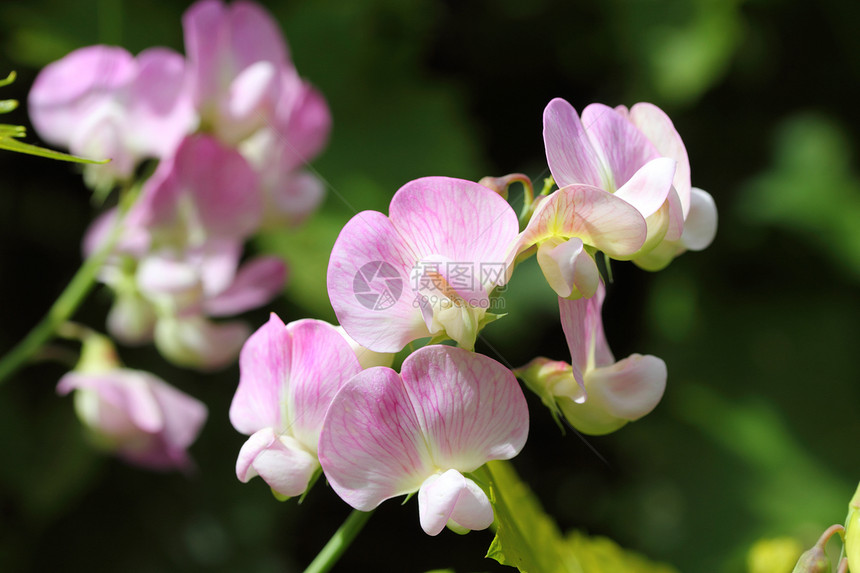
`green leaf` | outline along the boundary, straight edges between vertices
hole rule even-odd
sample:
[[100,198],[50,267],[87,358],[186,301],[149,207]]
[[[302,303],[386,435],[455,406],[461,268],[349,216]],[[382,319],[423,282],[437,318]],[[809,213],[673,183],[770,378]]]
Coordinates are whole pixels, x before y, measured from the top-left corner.
[[677,573],[672,566],[653,562],[638,554],[624,549],[610,539],[573,531],[563,537],[552,518],[545,513],[536,497],[519,478],[510,463],[505,461],[492,461],[475,473],[482,486],[489,488],[491,501],[494,506],[496,535],[486,555],[502,564],[518,568],[521,572],[534,573]]
[[569,549],[576,555],[585,572],[594,573],[678,573],[675,568],[665,564],[653,562],[638,554],[624,549],[612,540],[608,538],[599,536],[589,536],[579,531],[571,531],[566,538]]
[[47,149],[34,145],[18,141],[14,138],[24,137],[26,131],[23,126],[19,126],[0,124],[0,149],[4,149],[17,152],[58,160],[81,163],[92,164],[103,164],[109,162],[109,159],[96,161],[75,156],[60,152]]
[[566,543],[552,518],[545,513],[536,497],[520,479],[509,462],[492,461],[476,473],[489,484],[490,496],[496,515],[496,535],[486,555],[504,565],[516,567],[523,573],[583,573],[584,569]]

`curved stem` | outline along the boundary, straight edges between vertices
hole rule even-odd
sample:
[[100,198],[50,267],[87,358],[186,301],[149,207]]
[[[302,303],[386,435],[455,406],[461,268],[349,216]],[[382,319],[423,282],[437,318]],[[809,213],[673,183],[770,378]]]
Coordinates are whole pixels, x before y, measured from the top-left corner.
[[373,512],[364,512],[354,509],[351,514],[323,548],[310,565],[306,568],[304,573],[324,573],[330,570],[361,530]]
[[59,326],[69,320],[94,285],[98,272],[113,249],[120,236],[124,216],[119,214],[107,239],[101,247],[85,260],[64,290],[53,304],[44,318],[15,346],[0,360],[0,384],[22,367],[55,333]]

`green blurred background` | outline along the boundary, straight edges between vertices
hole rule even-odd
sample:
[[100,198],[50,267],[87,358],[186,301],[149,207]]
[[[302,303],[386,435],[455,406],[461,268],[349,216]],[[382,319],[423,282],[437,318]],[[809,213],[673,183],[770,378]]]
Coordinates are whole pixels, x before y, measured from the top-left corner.
[[[670,375],[665,399],[653,414],[611,436],[583,440],[572,433],[562,436],[538,401],[530,398],[532,424],[529,444],[514,463],[564,529],[580,528],[691,572],[745,571],[745,552],[760,537],[793,536],[809,546],[827,525],[842,520],[859,475],[860,379],[854,361],[860,351],[860,179],[857,172],[860,103],[860,4],[846,0],[607,0],[602,2],[374,0],[292,0],[264,3],[283,25],[297,68],[327,96],[335,122],[329,149],[314,165],[331,189],[323,208],[303,228],[260,237],[254,248],[285,255],[293,272],[285,297],[247,317],[258,326],[273,309],[286,321],[309,316],[334,319],[323,289],[328,252],[340,228],[358,209],[386,210],[392,193],[403,183],[426,174],[472,178],[520,171],[538,181],[547,175],[541,132],[542,109],[552,97],[564,97],[580,110],[594,100],[613,105],[652,101],[672,116],[690,155],[694,185],[708,190],[717,202],[721,222],[715,243],[703,253],[688,253],[656,275],[618,264],[604,314],[610,343],[619,358],[634,352],[657,354],[667,362]],[[147,369],[208,403],[211,417],[192,451],[199,469],[192,477],[147,473],[97,453],[86,443],[68,398],[56,397],[53,386],[69,366],[46,360],[24,370],[0,389],[0,571],[297,571],[307,565],[349,510],[321,483],[302,504],[276,502],[260,479],[244,486],[234,478],[235,457],[245,438],[231,428],[226,414],[238,380],[237,367],[205,376],[167,366],[152,349],[122,349],[127,365]],[[0,353],[12,345],[40,318],[80,263],[79,240],[95,213],[77,170],[65,164],[0,152]],[[153,44],[182,49],[181,15],[190,3],[161,0],[5,0],[0,6],[0,76],[17,69],[19,80],[0,94],[23,102],[39,68],[78,47],[96,43],[119,43],[135,53]],[[417,571],[453,566],[460,572],[507,570],[482,558],[492,536],[487,532],[429,538],[419,529],[414,502],[384,504],[336,570]],[[538,354],[568,360],[554,297],[531,261],[519,270],[506,298],[509,316],[487,328],[479,350],[518,366]],[[110,297],[101,289],[79,310],[78,320],[102,328]],[[27,124],[25,104],[3,121]],[[60,345],[51,354],[73,360],[75,347]]]

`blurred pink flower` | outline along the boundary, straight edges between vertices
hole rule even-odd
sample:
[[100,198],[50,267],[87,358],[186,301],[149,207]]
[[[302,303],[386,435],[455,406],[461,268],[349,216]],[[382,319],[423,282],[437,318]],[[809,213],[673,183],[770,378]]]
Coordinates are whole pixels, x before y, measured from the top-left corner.
[[319,177],[301,169],[320,152],[327,142],[331,126],[330,112],[322,95],[299,76],[292,62],[277,23],[265,9],[253,2],[241,1],[227,5],[218,0],[203,0],[192,5],[183,17],[192,98],[201,118],[201,130],[212,133],[227,145],[236,146],[260,174],[261,190],[265,206],[262,224],[268,228],[298,224],[319,206],[325,189]]
[[99,335],[85,342],[81,363],[75,370],[63,376],[56,389],[62,396],[74,391],[74,399],[78,416],[91,432],[96,443],[132,464],[157,470],[188,469],[191,464],[187,450],[197,437],[207,416],[207,409],[200,401],[182,392],[150,373],[121,367],[109,341]]
[[145,183],[140,196],[129,215],[129,224],[145,228],[159,245],[167,245],[182,248],[200,246],[212,239],[229,239],[243,241],[258,230],[262,217],[263,203],[258,176],[239,152],[224,145],[209,135],[195,135],[184,138],[172,156],[160,163],[156,171]]
[[[138,344],[154,340],[162,354],[177,364],[204,369],[220,368],[232,362],[250,333],[248,326],[241,322],[215,323],[208,318],[231,316],[265,304],[280,292],[286,278],[286,265],[276,257],[258,257],[240,265],[243,240],[256,230],[262,208],[256,185],[257,177],[237,151],[226,148],[209,136],[192,136],[184,140],[174,157],[164,162],[144,187],[141,197],[127,217],[116,250],[100,273],[100,279],[114,290],[117,298],[108,317],[108,329],[122,342]],[[95,222],[85,238],[85,253],[90,254],[103,243],[116,219],[116,212],[110,212]]]
[[69,148],[72,153],[88,157],[113,159],[109,164],[87,166],[87,178],[90,185],[111,185],[114,180],[129,180],[139,160],[148,157],[164,158],[170,155],[185,135],[196,128],[196,118],[186,86],[185,62],[181,55],[164,48],[151,48],[134,57],[122,48],[97,45],[78,49],[43,69],[34,82],[28,98],[29,113],[35,129],[44,140],[55,145]]
[[488,357],[450,346],[432,345],[417,350],[404,360],[401,375],[387,367],[370,368],[353,377],[335,396],[326,414],[319,445],[319,458],[328,481],[337,494],[354,508],[367,512],[387,499],[418,491],[420,523],[426,533],[436,536],[446,525],[460,532],[488,528],[493,521],[493,510],[487,495],[466,474],[476,470],[490,460],[509,459],[517,455],[524,445],[528,434],[528,412],[525,399],[515,378],[509,370]]

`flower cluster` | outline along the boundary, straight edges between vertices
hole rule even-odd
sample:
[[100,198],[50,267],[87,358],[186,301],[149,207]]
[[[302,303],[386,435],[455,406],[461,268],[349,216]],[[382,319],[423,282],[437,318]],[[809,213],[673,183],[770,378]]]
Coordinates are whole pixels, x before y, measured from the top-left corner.
[[[200,0],[185,12],[182,23],[187,56],[165,48],[152,48],[134,56],[122,48],[101,45],[82,48],[47,66],[38,76],[29,95],[29,110],[33,125],[44,140],[80,155],[111,159],[109,163],[84,167],[84,180],[102,201],[115,186],[119,188],[118,204],[95,221],[84,239],[83,252],[92,260],[104,260],[97,277],[116,295],[107,319],[107,329],[114,338],[129,345],[153,342],[164,357],[176,364],[208,371],[232,364],[250,334],[251,328],[240,320],[217,321],[268,303],[283,287],[288,271],[281,259],[264,256],[243,260],[244,243],[259,230],[298,224],[317,208],[323,197],[323,183],[305,167],[327,143],[332,118],[321,94],[298,75],[276,21],[261,6],[244,0],[228,5],[218,0]],[[77,368],[60,380],[59,393],[74,392],[78,414],[98,443],[133,464],[158,469],[188,468],[186,449],[195,439],[207,414],[204,405],[148,373],[121,367],[110,340],[84,328],[66,325],[83,344],[83,357]],[[268,432],[283,431],[274,419],[267,421]]]
[[[320,470],[336,493],[352,507],[367,512],[391,497],[417,492],[421,527],[433,536],[446,527],[459,532],[489,527],[495,517],[485,485],[473,475],[487,461],[514,458],[525,444],[529,414],[515,375],[540,397],[556,418],[563,416],[577,431],[605,435],[651,412],[662,398],[667,379],[667,367],[659,357],[635,354],[616,362],[604,335],[601,313],[607,290],[594,259],[599,250],[609,259],[631,260],[644,269],[659,270],[684,250],[706,248],[716,231],[716,210],[708,193],[691,187],[689,164],[683,143],[667,116],[652,104],[638,104],[630,109],[588,105],[581,120],[567,101],[556,99],[549,103],[544,116],[547,159],[558,189],[534,199],[530,180],[518,175],[475,182],[443,177],[428,177],[409,182],[393,195],[388,215],[373,211],[358,212],[343,228],[332,250],[327,277],[329,298],[345,333],[354,340],[351,348],[328,324],[304,320],[285,325],[275,316],[247,342],[242,354],[240,384],[230,411],[234,427],[251,436],[239,454],[237,473],[242,482],[259,474],[280,497],[304,494]],[[481,328],[502,316],[489,311],[514,275],[516,265],[533,253],[559,300],[560,320],[570,351],[571,364],[540,357],[513,371],[491,358],[473,352]],[[403,358],[399,373],[383,364],[362,369],[353,352],[397,353],[420,339],[428,343]],[[519,219],[506,199],[509,183],[525,182],[527,203]],[[438,343],[451,339],[458,347]]]
[[202,0],[189,8],[182,19],[187,57],[164,48],[151,48],[134,57],[122,48],[101,46],[85,47],[46,67],[36,79],[28,100],[31,118],[39,134],[52,144],[65,146],[77,154],[112,158],[110,164],[86,166],[85,181],[102,192],[116,185],[131,187],[142,159],[159,159],[155,172],[144,181],[128,214],[111,211],[94,224],[84,244],[87,255],[110,246],[113,227],[121,223],[121,236],[99,278],[115,292],[116,299],[108,319],[108,330],[118,339],[131,345],[153,341],[165,357],[180,365],[212,370],[232,362],[251,331],[241,322],[215,323],[212,318],[234,315],[267,302],[281,290],[287,271],[281,260],[265,257],[240,264],[244,241],[260,229],[298,223],[316,208],[324,195],[321,181],[303,168],[326,144],[331,118],[323,97],[298,75],[277,24],[263,8],[249,1],[226,5],[218,0]]

